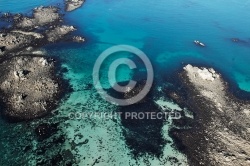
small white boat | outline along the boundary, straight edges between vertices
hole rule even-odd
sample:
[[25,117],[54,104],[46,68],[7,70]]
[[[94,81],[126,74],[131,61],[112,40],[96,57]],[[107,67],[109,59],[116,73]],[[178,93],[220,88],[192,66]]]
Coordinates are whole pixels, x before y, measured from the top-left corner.
[[200,46],[205,47],[205,44],[197,40],[194,40],[194,42],[195,44]]

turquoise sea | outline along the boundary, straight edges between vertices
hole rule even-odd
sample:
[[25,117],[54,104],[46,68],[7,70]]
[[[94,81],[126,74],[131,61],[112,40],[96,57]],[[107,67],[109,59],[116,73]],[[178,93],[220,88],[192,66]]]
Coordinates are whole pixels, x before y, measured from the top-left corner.
[[[77,55],[73,55],[81,59],[86,55],[90,58],[94,59],[105,49],[118,44],[128,44],[139,48],[144,51],[155,65],[154,67],[159,69],[161,73],[170,73],[182,64],[180,63],[205,64],[219,70],[239,86],[239,88],[246,91],[250,91],[250,69],[249,65],[250,57],[250,16],[248,12],[250,5],[248,1],[241,2],[233,0],[229,1],[223,0],[219,0],[214,2],[202,1],[187,1],[181,0],[177,1],[167,0],[162,0],[157,2],[131,1],[133,0],[121,1],[113,1],[90,1],[85,4],[83,8],[66,15],[67,22],[77,26],[79,33],[84,35],[87,40],[87,44],[77,50]],[[197,39],[203,42],[208,46],[205,49],[194,46],[192,41]],[[247,44],[241,43],[237,44],[230,41],[230,38],[239,38],[248,42]],[[83,64],[77,64],[74,60],[74,65],[78,71],[78,66]]]
[[[236,91],[238,95],[245,94],[250,91],[250,4],[250,0],[216,0],[212,1],[200,0],[160,0],[156,1],[134,0],[87,0],[83,7],[73,12],[65,13],[65,24],[74,25],[78,30],[76,34],[86,37],[86,42],[82,44],[72,43],[61,43],[50,45],[45,47],[48,55],[58,57],[63,60],[63,66],[69,69],[64,78],[70,79],[70,83],[73,87],[73,91],[69,98],[63,102],[58,109],[61,116],[66,116],[69,112],[76,111],[82,111],[84,106],[85,110],[98,111],[116,110],[117,108],[107,103],[98,95],[94,89],[87,91],[83,90],[88,84],[93,84],[92,77],[92,72],[95,61],[102,52],[112,46],[122,44],[130,45],[139,48],[146,54],[153,64],[157,86],[164,84],[173,73],[179,70],[186,64],[191,64],[208,67],[212,67],[221,73],[226,79],[231,87]],[[126,126],[122,128],[111,122],[75,122],[64,122],[70,125],[64,131],[70,141],[77,132],[73,128],[82,124],[86,127],[79,130],[86,135],[93,138],[88,149],[78,150],[78,154],[90,157],[85,163],[91,163],[92,159],[96,155],[101,155],[120,163],[128,161],[135,163],[126,153],[130,153],[130,149],[124,145],[129,143],[126,139],[127,135],[121,134],[126,130],[130,130]],[[0,12],[23,13],[30,14],[33,8],[41,5],[45,6],[54,5],[64,8],[61,0],[30,0],[14,1],[0,0]],[[125,66],[117,76],[118,81],[128,81],[131,76],[130,72]],[[165,153],[176,157],[185,164],[185,157],[177,152],[171,147],[166,145],[167,149]],[[105,152],[100,152],[96,146],[95,138],[102,139],[105,144],[112,144],[113,149],[109,146],[102,145],[107,148]],[[159,124],[163,127],[159,129],[167,132],[159,136],[169,140],[167,133],[168,125]],[[192,41],[199,40],[206,44],[205,48],[196,46]],[[148,159],[152,165],[158,165],[156,159]],[[230,38],[238,38],[242,41],[238,43],[232,42]],[[108,165],[105,158],[101,165]],[[109,85],[104,84],[104,88],[110,88]],[[91,123],[95,123],[96,127],[91,127]],[[104,76],[106,71],[104,68],[102,72]],[[113,150],[113,152],[108,152],[108,150]],[[126,138],[121,140],[117,138]],[[110,131],[110,128],[115,130]],[[66,144],[65,147],[70,146]]]
[[[191,0],[187,1],[181,0],[176,1],[168,0],[163,0],[156,2],[131,1],[129,0],[125,1],[121,0],[117,1],[108,0],[98,1],[87,1],[82,8],[66,15],[66,22],[75,25],[78,29],[78,33],[83,35],[87,38],[87,43],[77,49],[77,55],[73,56],[80,59],[86,55],[90,58],[95,58],[103,51],[111,46],[119,44],[126,44],[135,46],[141,49],[150,57],[153,62],[162,64],[165,68],[160,69],[163,71],[169,72],[174,69],[182,63],[204,63],[221,71],[238,84],[241,89],[246,91],[250,91],[249,83],[250,71],[248,63],[250,58],[249,44],[250,36],[250,16],[248,12],[250,6],[250,2],[246,0],[239,1],[233,0],[228,1],[224,0],[218,0],[214,2],[201,1]],[[31,13],[31,9],[41,5],[45,6],[52,5],[58,6],[63,8],[61,1],[57,0],[50,1],[46,0],[41,1],[29,0],[24,0],[19,3],[0,0],[0,12],[11,12],[16,13],[20,12],[27,13]],[[205,43],[208,47],[204,49],[198,47],[194,47],[192,41],[197,39]],[[239,38],[249,43],[236,44],[230,41],[230,38]],[[165,62],[160,57],[164,56]],[[77,61],[73,66],[78,66]]]

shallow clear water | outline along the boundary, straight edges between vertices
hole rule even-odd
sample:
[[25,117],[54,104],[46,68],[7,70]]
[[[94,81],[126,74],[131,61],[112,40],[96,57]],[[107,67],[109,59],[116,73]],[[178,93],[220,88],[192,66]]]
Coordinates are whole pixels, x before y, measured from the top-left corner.
[[[60,56],[64,61],[66,66],[70,71],[64,76],[70,79],[70,83],[73,85],[74,91],[70,97],[59,109],[65,115],[67,111],[78,110],[74,106],[78,103],[86,104],[91,101],[97,103],[90,105],[89,109],[96,110],[103,108],[103,103],[95,98],[95,91],[82,91],[84,85],[92,83],[92,70],[96,59],[104,50],[114,45],[123,44],[131,45],[139,48],[146,53],[152,62],[157,78],[162,81],[166,77],[188,63],[212,67],[221,72],[228,80],[232,85],[236,85],[243,90],[250,92],[250,69],[249,65],[250,59],[250,17],[249,13],[250,7],[248,0],[243,1],[229,0],[202,1],[198,0],[160,0],[156,1],[132,0],[90,0],[85,3],[83,7],[73,12],[65,14],[65,24],[75,25],[79,31],[75,33],[85,36],[87,41],[83,44],[61,43],[46,47],[50,55],[55,56]],[[55,5],[62,2],[58,0],[46,0],[42,1],[30,0],[23,0],[22,3],[13,1],[0,0],[0,11],[7,12],[30,12],[32,8],[41,5]],[[130,77],[130,73],[125,67],[118,77],[118,81],[127,81]],[[193,44],[193,40],[199,40],[205,43],[208,47],[202,48]],[[246,41],[249,43],[234,43],[229,39],[235,37]],[[96,130],[95,134],[100,137],[103,133],[103,131]],[[166,154],[172,153],[171,147],[168,147]],[[73,129],[67,129],[70,138]],[[102,70],[103,74],[105,75],[106,70]],[[168,129],[166,124],[164,130]],[[110,85],[105,85],[107,89]],[[125,162],[128,159],[124,157]],[[107,140],[108,136],[103,139]]]

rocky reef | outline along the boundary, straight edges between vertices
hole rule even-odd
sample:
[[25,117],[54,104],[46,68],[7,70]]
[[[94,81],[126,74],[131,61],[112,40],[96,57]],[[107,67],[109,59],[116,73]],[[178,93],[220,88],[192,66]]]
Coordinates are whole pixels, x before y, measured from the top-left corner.
[[0,96],[4,109],[3,114],[6,119],[13,121],[29,120],[47,115],[58,103],[64,91],[69,89],[59,74],[58,76],[56,69],[58,65],[53,59],[46,57],[40,48],[45,45],[57,42],[64,40],[76,42],[83,42],[84,38],[80,36],[70,36],[70,33],[76,30],[72,25],[62,25],[63,19],[58,8],[54,7],[38,7],[33,10],[32,16],[24,16],[20,14],[13,15],[9,14],[5,17],[1,18],[11,20],[12,26],[4,29],[0,30],[0,69],[1,73],[0,80],[0,89],[1,93]]
[[21,31],[11,31],[4,33],[4,32],[0,34],[0,45],[3,49],[2,48],[1,55],[4,55],[9,53],[9,52],[27,47],[32,45],[32,41],[37,41],[42,38],[43,38],[43,36],[39,34],[35,33],[29,33]]
[[65,25],[62,12],[59,8],[50,6],[46,7],[41,6],[33,9],[32,15],[24,14],[0,13],[0,23],[7,22],[6,26],[0,25],[0,109],[2,117],[0,121],[2,128],[0,136],[1,141],[0,146],[0,152],[2,156],[0,161],[0,165],[72,165],[76,163],[75,157],[70,150],[64,148],[64,143],[66,140],[65,133],[60,125],[68,119],[56,117],[58,113],[57,107],[66,96],[70,89],[68,81],[63,79],[63,73],[68,71],[63,71],[61,60],[57,57],[51,57],[42,46],[60,42],[84,42],[84,38],[80,36],[74,36],[70,33],[77,30],[71,25]]
[[64,88],[60,81],[60,78],[56,78],[54,73],[55,69],[54,60],[43,57],[34,57],[30,56],[21,56],[12,58],[5,61],[0,65],[0,70],[2,73],[0,77],[0,90],[1,92],[0,97],[5,104],[6,109],[4,111],[4,115],[9,119],[17,121],[24,120],[28,120],[43,116],[47,114],[56,104],[56,99],[60,98],[60,94],[63,88]]
[[49,31],[46,33],[47,39],[49,42],[54,42],[61,39],[62,38],[69,33],[76,30],[73,26],[69,26],[63,25],[61,26],[59,26],[50,31]]
[[58,22],[62,21],[61,17],[59,13],[59,9],[55,7],[46,7],[40,6],[42,7],[38,7],[33,10],[33,16],[31,17],[27,17],[20,15],[19,15],[14,18],[15,24],[15,26],[19,29],[29,29],[38,28],[45,25],[55,25],[56,22]]
[[59,9],[55,7],[38,7],[33,10],[33,15],[30,17],[19,14],[13,15],[9,14],[7,18],[3,17],[2,19],[12,20],[13,24],[11,28],[4,29],[0,31],[0,59],[1,55],[14,54],[12,55],[22,54],[24,51],[31,50],[34,48],[38,48],[44,45],[62,40],[67,40],[75,42],[84,42],[84,38],[80,36],[70,36],[70,33],[77,30],[73,26],[69,25],[63,25],[63,18],[59,11]]
[[70,12],[71,11],[75,10],[79,8],[84,4],[85,0],[66,0],[65,4],[66,2],[66,11]]
[[211,165],[232,166],[239,165],[246,166],[250,164],[250,115],[250,102],[248,101],[241,100],[233,96],[229,89],[228,83],[224,81],[221,75],[212,69],[194,67],[191,65],[187,65],[181,73],[179,74],[180,90],[166,90],[166,92],[175,102],[192,110],[194,114],[194,119],[190,121],[190,118],[186,117],[185,126],[173,128],[170,132],[170,134],[175,140],[177,148],[187,155],[190,165]]

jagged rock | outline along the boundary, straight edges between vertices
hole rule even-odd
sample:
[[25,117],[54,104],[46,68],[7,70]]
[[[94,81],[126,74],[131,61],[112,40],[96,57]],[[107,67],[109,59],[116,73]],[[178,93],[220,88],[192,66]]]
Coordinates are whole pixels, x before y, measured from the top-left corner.
[[65,1],[66,5],[66,11],[69,11],[67,12],[75,10],[79,8],[84,4],[85,0],[65,0],[66,2]]
[[59,26],[55,28],[54,29],[47,32],[46,34],[49,42],[54,42],[62,38],[67,34],[71,32],[76,30],[73,26],[61,25],[63,26]]
[[31,44],[32,41],[35,40],[35,37],[31,35],[23,34],[16,32],[10,32],[4,37],[0,37],[0,45],[2,46],[1,50],[8,51],[16,49],[19,49],[26,46],[27,45]]
[[27,17],[23,17],[22,20],[23,21],[18,22],[16,26],[19,28],[33,28],[46,25],[60,20],[60,16],[58,12],[58,9],[54,7],[44,7],[42,6],[34,9],[34,13],[32,18]]
[[45,58],[41,58],[39,61],[39,64],[40,62],[42,66],[47,66],[49,64],[47,60]]
[[171,134],[177,145],[177,147],[187,155],[189,161],[189,165],[211,165],[232,166],[237,165],[248,166],[249,162],[245,160],[250,154],[250,134],[249,130],[250,112],[249,114],[250,106],[250,101],[237,99],[228,89],[227,84],[214,69],[200,68],[187,65],[182,73],[179,74],[181,81],[181,92],[177,91],[176,93],[179,98],[173,98],[170,94],[169,96],[179,104],[187,107],[195,113],[195,119],[190,123],[191,127],[186,130],[186,126],[181,126],[184,128],[172,129]]
[[[31,71],[24,70],[20,70],[18,71],[14,71],[14,77],[19,80],[23,80],[26,79],[26,75]],[[18,63],[18,62],[17,61],[17,63]]]
[[218,79],[219,75],[215,73],[214,69],[208,69],[204,68],[202,69],[195,67],[194,67],[190,65],[186,65],[188,66],[184,67],[184,71],[185,70],[188,72],[193,74],[195,78],[197,76],[203,79],[203,80],[214,81],[217,77]]
[[[59,13],[59,9],[55,7],[38,7],[33,10],[33,17],[25,17],[21,15],[17,16],[10,16],[14,19],[13,28],[3,33],[0,33],[0,54],[3,55],[10,53],[23,54],[41,54],[41,52],[36,50],[32,52],[34,46],[36,48],[40,46],[47,44],[51,42],[55,42],[62,39],[71,32],[77,30],[73,26],[65,25],[61,25],[62,19]],[[78,42],[83,42],[84,38],[78,36],[74,39]],[[39,30],[39,32],[34,32],[35,28]]]
[[44,57],[39,57],[30,56],[26,57],[15,57],[10,59],[6,61],[0,65],[0,71],[5,71],[0,74],[0,97],[4,102],[7,108],[4,112],[4,114],[7,118],[15,120],[27,120],[43,116],[47,114],[51,110],[52,106],[56,104],[57,99],[60,94],[61,90],[59,86],[59,79],[55,80],[55,76],[53,72],[54,68],[55,68],[53,63],[49,63],[48,59]]
[[73,39],[74,42],[79,42],[80,43],[85,41],[85,39],[83,37],[79,36],[74,36]]

